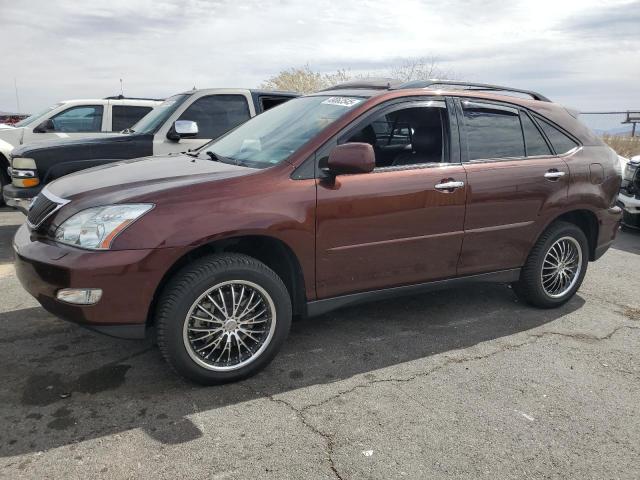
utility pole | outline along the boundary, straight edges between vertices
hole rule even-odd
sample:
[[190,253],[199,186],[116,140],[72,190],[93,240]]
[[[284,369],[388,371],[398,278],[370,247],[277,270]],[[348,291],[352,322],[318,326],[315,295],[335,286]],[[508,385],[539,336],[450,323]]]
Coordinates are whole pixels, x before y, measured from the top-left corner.
[[18,90],[17,85],[17,79],[18,78],[14,77],[14,82],[15,94],[16,98],[17,112],[15,113],[21,113],[20,105],[19,100]]
[[631,137],[635,137],[636,128],[636,124],[640,122],[640,112],[635,112],[627,111],[626,114],[627,115],[626,120],[621,123],[625,124],[629,124],[628,123],[632,124],[632,128]]
[[123,96],[124,98],[123,87],[123,80],[121,77],[120,82],[121,92],[121,96]]

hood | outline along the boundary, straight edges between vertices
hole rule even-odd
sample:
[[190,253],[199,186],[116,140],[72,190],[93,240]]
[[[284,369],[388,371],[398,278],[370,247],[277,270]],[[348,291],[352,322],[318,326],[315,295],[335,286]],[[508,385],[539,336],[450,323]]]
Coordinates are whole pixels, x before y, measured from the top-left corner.
[[[97,147],[105,145],[120,144],[135,141],[141,134],[129,134],[107,135],[104,134],[96,137],[70,138],[63,138],[31,142],[27,144],[14,149],[13,156],[29,157],[33,154],[43,150],[72,149],[79,146],[86,147]],[[0,132],[0,139],[5,131]]]
[[129,160],[125,160],[96,167],[65,176],[47,185],[46,189],[58,197],[70,200],[81,197],[93,202],[96,196],[102,196],[101,201],[112,203],[122,202],[132,198],[144,196],[173,188],[193,185],[200,182],[223,179],[255,173],[256,169],[196,158],[183,154],[170,154],[165,156],[158,156]]
[[0,148],[0,151],[7,149],[10,150],[20,145],[22,141],[24,132],[24,127],[17,128],[15,127],[10,127],[6,128],[0,128],[0,144],[5,148]]

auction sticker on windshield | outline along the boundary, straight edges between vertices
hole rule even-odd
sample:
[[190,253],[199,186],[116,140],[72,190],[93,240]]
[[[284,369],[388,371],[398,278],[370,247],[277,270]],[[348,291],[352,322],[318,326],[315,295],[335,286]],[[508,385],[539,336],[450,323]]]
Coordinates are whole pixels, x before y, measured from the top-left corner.
[[346,107],[351,107],[363,101],[361,99],[350,97],[330,97],[322,102],[322,104],[336,105]]

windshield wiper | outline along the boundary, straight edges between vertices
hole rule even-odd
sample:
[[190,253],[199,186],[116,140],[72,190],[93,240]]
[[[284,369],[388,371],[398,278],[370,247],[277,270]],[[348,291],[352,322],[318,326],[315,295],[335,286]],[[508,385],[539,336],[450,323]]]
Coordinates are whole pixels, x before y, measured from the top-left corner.
[[212,161],[215,161],[224,163],[226,162],[223,162],[223,157],[222,157],[214,152],[212,151],[206,151],[206,153]]
[[127,128],[125,129],[120,133],[125,134],[130,134],[136,132],[131,128]]

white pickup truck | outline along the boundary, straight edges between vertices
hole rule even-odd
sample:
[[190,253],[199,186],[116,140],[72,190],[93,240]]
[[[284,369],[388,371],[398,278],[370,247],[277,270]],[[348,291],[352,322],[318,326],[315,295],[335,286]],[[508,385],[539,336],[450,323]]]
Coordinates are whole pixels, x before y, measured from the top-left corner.
[[26,211],[31,201],[46,184],[62,176],[91,167],[121,160],[163,154],[182,152],[198,147],[234,128],[254,116],[296,97],[297,93],[244,89],[215,88],[189,91],[174,95],[168,98],[130,128],[126,129],[119,135],[96,136],[71,140],[55,140],[18,147],[12,152],[10,170],[11,183],[4,188],[2,195],[7,205]]
[[640,227],[640,154],[629,159],[623,157],[619,157],[621,164],[623,178],[620,192],[618,196],[618,204],[623,210],[623,218],[622,222],[624,226],[639,229]]
[[11,151],[16,147],[45,140],[66,139],[77,139],[118,133],[125,129],[130,127],[162,102],[157,99],[128,98],[121,96],[115,96],[102,99],[87,99],[62,101],[24,119],[13,126],[3,125],[0,129],[0,204],[1,200],[2,186],[10,183],[7,173]]

